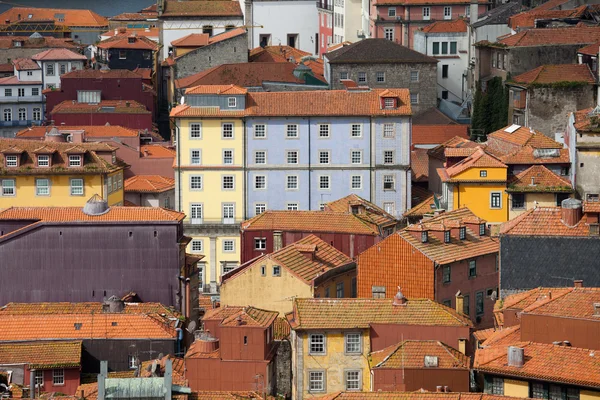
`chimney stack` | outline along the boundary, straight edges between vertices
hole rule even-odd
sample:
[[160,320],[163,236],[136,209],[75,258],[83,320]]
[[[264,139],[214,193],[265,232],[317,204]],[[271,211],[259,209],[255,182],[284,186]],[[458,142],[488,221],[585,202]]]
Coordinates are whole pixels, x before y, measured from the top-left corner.
[[393,305],[398,306],[402,305],[406,305],[407,301],[406,297],[404,297],[403,292],[402,294],[401,289],[399,285],[398,287],[398,291],[396,295],[394,296]]
[[524,349],[522,348],[517,347],[513,346],[509,346],[508,349],[508,366],[517,367],[517,368],[521,368],[523,367],[524,357]]
[[470,15],[470,24],[475,24],[478,20],[478,11],[479,5],[478,0],[471,0],[470,3],[470,11],[469,9]]
[[582,288],[583,286],[583,280],[574,280],[574,287],[577,288]]
[[561,206],[561,213],[562,221],[566,226],[572,227],[578,224],[582,217],[582,202],[579,200],[571,198],[562,201]]

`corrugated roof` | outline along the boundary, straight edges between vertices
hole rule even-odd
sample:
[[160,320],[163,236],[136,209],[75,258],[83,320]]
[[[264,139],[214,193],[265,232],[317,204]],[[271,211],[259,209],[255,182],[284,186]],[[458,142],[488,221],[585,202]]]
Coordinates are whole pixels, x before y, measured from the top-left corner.
[[0,343],[0,364],[28,364],[30,369],[62,368],[77,367],[81,366],[81,361],[82,341],[56,341],[48,342],[38,341],[36,342],[4,343]]

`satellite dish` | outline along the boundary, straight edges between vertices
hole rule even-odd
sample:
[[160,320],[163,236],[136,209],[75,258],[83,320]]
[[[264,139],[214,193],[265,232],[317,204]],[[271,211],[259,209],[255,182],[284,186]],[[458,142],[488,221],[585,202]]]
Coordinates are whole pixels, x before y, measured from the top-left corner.
[[195,321],[191,321],[188,325],[186,329],[189,333],[193,333],[197,326],[196,322]]
[[496,301],[497,299],[497,292],[494,290],[490,298],[491,298],[492,301]]
[[183,95],[180,100],[180,104],[182,105],[185,104]]

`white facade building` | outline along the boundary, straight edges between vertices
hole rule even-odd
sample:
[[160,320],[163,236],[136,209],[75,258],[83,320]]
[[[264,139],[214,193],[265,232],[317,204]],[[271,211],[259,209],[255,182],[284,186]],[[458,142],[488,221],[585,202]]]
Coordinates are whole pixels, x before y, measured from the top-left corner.
[[51,88],[59,88],[61,82],[60,77],[65,74],[73,70],[83,69],[85,61],[87,61],[86,57],[67,49],[58,49],[50,49],[34,55],[32,59],[38,64],[41,69],[42,79],[41,79],[44,89]]
[[334,0],[334,45],[346,41],[353,42],[369,37],[369,0]]

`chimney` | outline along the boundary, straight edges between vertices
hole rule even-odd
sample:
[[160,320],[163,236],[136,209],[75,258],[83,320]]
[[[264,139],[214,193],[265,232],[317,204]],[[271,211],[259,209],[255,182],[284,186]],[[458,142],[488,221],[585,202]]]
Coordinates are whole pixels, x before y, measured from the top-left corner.
[[125,103],[126,107],[130,107],[130,105],[131,105],[129,101],[126,101]]
[[402,293],[401,290],[400,286],[398,286],[398,291],[393,300],[393,305],[396,306],[406,305],[407,301],[407,300]]
[[577,288],[582,288],[583,286],[583,280],[574,280],[574,287]]
[[81,131],[75,131],[71,133],[72,141],[74,143],[83,143],[85,140],[85,135],[83,130],[79,130]]
[[455,310],[457,313],[462,315],[464,312],[464,297],[459,290],[456,294],[455,297]]
[[561,206],[561,212],[562,222],[567,226],[572,227],[578,224],[581,219],[582,215],[582,204],[580,200],[570,198],[562,201]]
[[593,304],[594,312],[593,316],[600,316],[600,303],[595,303]]
[[114,33],[116,36],[119,32],[119,29],[117,28],[115,28]]
[[116,313],[120,313],[124,311],[125,306],[124,301],[113,295],[109,299],[105,300],[105,301],[103,305],[103,312]]
[[521,368],[523,367],[524,357],[524,349],[522,348],[517,347],[513,346],[509,346],[508,349],[508,366],[517,367],[517,368]]
[[478,9],[479,7],[478,0],[471,0],[470,3],[470,24],[475,24],[478,20]]
[[282,244],[282,231],[274,231],[273,234],[273,252],[275,252],[279,250],[283,247]]
[[308,244],[304,245],[300,244],[296,244],[295,246],[298,251],[306,258],[311,261],[314,261],[316,256],[317,246],[315,245]]

